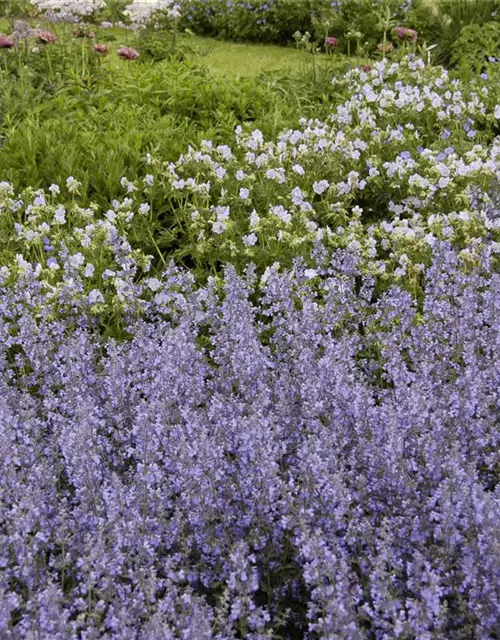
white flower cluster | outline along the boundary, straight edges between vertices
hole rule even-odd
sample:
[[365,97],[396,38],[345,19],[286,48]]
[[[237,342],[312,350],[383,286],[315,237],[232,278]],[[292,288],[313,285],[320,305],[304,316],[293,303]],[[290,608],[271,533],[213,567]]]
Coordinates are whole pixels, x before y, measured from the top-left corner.
[[129,18],[134,26],[139,27],[145,26],[152,20],[155,15],[160,14],[166,15],[169,19],[174,20],[180,17],[180,7],[175,0],[133,0],[131,4],[127,7],[125,13]]
[[36,8],[39,13],[50,14],[62,20],[66,20],[70,21],[81,20],[92,16],[98,11],[106,8],[106,0],[31,0],[31,4]]
[[[38,12],[51,16],[54,20],[67,21],[80,21],[92,17],[100,10],[106,8],[107,0],[31,0]],[[171,20],[177,20],[181,14],[180,5],[174,0],[131,0],[124,12],[134,27],[142,27],[148,24],[155,15],[165,15]]]

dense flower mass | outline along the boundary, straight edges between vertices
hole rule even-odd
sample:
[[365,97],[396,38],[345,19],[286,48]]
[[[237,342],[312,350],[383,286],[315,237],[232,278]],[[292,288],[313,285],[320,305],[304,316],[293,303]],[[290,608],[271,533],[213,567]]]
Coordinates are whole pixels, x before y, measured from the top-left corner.
[[228,268],[222,290],[213,282],[198,290],[188,275],[172,268],[148,284],[155,293],[142,321],[128,323],[131,340],[120,343],[100,339],[91,316],[83,312],[55,320],[54,303],[30,274],[13,289],[0,289],[0,427],[1,435],[0,630],[3,637],[110,637],[289,638],[455,637],[459,627],[464,637],[491,638],[497,633],[500,592],[499,410],[500,278],[492,271],[491,246],[484,244],[479,263],[473,268],[444,242],[434,246],[434,265],[425,272],[425,300],[421,304],[397,286],[374,302],[372,281],[361,283],[357,252],[341,252],[309,269],[299,262],[288,272],[272,267],[258,280],[251,268],[242,279]]
[[[204,142],[199,149],[190,148],[176,163],[163,163],[149,156],[148,172],[140,183],[122,178],[123,199],[113,201],[109,210],[78,205],[80,184],[70,176],[63,188],[54,184],[47,190],[29,190],[17,195],[9,183],[0,183],[0,232],[8,241],[11,281],[29,269],[48,281],[54,293],[67,278],[80,287],[78,295],[86,298],[96,287],[107,304],[120,307],[134,296],[139,277],[160,254],[149,240],[148,226],[159,218],[150,200],[160,189],[162,213],[176,231],[172,255],[188,256],[200,268],[218,269],[223,262],[233,263],[241,272],[251,260],[260,272],[277,261],[289,265],[297,255],[308,259],[319,241],[329,250],[355,248],[361,252],[364,272],[376,277],[379,289],[399,281],[415,293],[419,290],[422,268],[430,262],[433,245],[439,241],[450,241],[474,262],[476,249],[485,237],[493,240],[492,249],[500,252],[500,219],[498,215],[500,166],[500,140],[494,136],[500,120],[500,108],[494,106],[486,80],[469,86],[450,79],[445,70],[425,68],[421,62],[410,58],[401,64],[377,63],[372,70],[354,69],[335,83],[340,103],[327,122],[303,121],[300,127],[283,132],[276,141],[266,141],[260,130],[238,131],[235,147]],[[147,251],[138,239],[146,237]]]

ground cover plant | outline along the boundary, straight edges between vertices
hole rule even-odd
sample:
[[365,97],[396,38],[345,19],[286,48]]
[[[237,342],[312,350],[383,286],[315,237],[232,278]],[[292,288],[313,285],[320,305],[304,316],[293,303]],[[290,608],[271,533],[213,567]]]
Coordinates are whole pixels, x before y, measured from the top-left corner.
[[[499,354],[500,345],[500,99],[495,2],[486,2],[474,17],[472,0],[460,4],[364,0],[322,3],[181,1],[64,3],[44,0],[10,6],[0,49],[0,638],[72,639],[96,638],[260,640],[497,638],[500,634]],[[290,42],[290,48],[217,42],[182,32],[189,14],[194,30],[224,38]],[[440,15],[438,47],[429,49],[430,15]]]

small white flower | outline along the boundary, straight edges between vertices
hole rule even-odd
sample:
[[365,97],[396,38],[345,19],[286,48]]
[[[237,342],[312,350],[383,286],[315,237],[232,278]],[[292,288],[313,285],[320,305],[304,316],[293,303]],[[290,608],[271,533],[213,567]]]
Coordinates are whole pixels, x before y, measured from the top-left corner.
[[54,212],[54,220],[59,224],[65,224],[66,220],[65,214],[66,212],[65,208],[61,205],[59,205]]
[[304,196],[300,188],[299,187],[295,187],[292,191],[292,203],[298,206],[302,204],[304,200]]
[[120,181],[122,188],[126,189],[127,193],[131,193],[135,191],[136,189],[135,185],[125,177],[122,177],[121,181]]
[[156,278],[149,278],[145,281],[148,287],[151,291],[155,292],[159,290],[162,284],[160,280]]
[[314,269],[306,269],[304,273],[304,274],[307,279],[311,279],[317,276],[318,274],[318,272]]
[[90,264],[87,264],[84,270],[84,276],[87,277],[91,277],[93,276],[95,272],[95,268],[93,264],[89,263]]
[[60,187],[56,184],[51,184],[48,190],[53,194],[56,195],[60,194]]
[[81,183],[77,181],[74,177],[70,176],[71,177],[68,177],[66,181],[66,185],[70,193],[76,193],[81,185]]
[[225,231],[226,227],[223,221],[219,220],[215,221],[217,222],[212,223],[212,227],[213,233],[217,234],[221,234]]
[[143,215],[147,215],[149,213],[150,209],[150,205],[146,203],[142,203],[139,208],[139,212]]
[[97,289],[92,289],[89,293],[87,297],[89,303],[91,304],[95,304],[104,302],[104,298],[101,292]]
[[230,214],[230,208],[227,206],[217,206],[215,209],[216,214],[218,222],[219,221],[224,221],[228,219]]
[[258,239],[255,233],[251,233],[242,237],[242,240],[244,244],[248,247],[254,246],[257,242]]
[[322,180],[318,182],[314,182],[313,187],[314,192],[319,195],[323,194],[328,188],[330,186],[328,181],[326,180]]
[[85,261],[84,257],[81,253],[77,253],[69,257],[68,262],[71,267],[76,268],[82,266]]
[[6,280],[10,277],[10,270],[7,266],[4,266],[0,267],[0,284],[4,284]]
[[248,199],[250,193],[248,188],[241,188],[239,191],[239,197],[244,200]]
[[292,217],[290,213],[281,205],[276,205],[278,206],[270,206],[270,213],[271,213],[276,216],[284,222],[286,223],[290,223],[292,219]]
[[255,209],[251,212],[249,219],[250,227],[252,228],[256,228],[260,222],[260,218],[257,213]]

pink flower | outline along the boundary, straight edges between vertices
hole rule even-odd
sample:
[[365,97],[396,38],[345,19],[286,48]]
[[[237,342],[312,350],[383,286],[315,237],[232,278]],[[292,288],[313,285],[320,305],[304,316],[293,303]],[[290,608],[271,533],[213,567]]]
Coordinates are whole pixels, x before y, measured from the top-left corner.
[[326,47],[329,48],[334,48],[338,46],[338,42],[337,38],[330,36],[326,36],[324,42]]
[[395,30],[396,37],[401,41],[405,41],[410,42],[413,44],[417,43],[418,33],[414,30],[409,28],[403,27],[396,27]]
[[131,60],[135,60],[139,57],[139,53],[134,49],[130,47],[122,47],[117,50],[117,52],[118,56],[123,59]]
[[93,46],[93,50],[97,53],[104,54],[108,53],[109,50],[107,45],[105,44],[94,44]]
[[39,41],[45,44],[53,43],[57,42],[57,38],[56,35],[51,32],[38,31],[37,30],[36,35]]
[[2,35],[0,35],[0,48],[10,49],[11,48],[15,46],[13,42],[6,36]]

